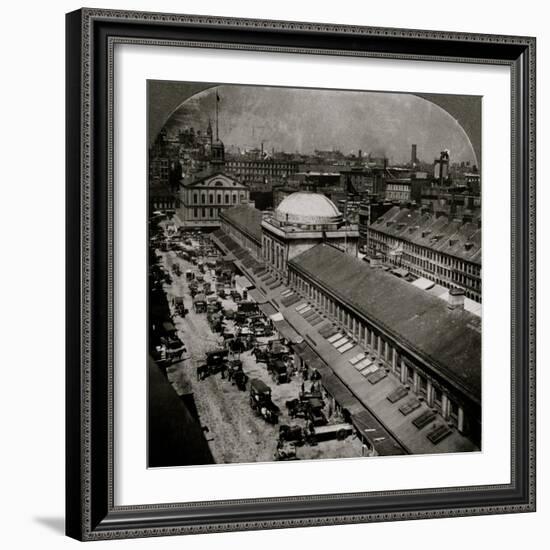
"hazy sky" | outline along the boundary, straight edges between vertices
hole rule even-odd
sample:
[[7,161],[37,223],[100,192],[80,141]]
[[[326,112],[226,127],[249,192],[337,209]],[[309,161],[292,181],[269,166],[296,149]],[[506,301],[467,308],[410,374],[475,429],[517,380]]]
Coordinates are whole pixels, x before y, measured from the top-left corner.
[[168,132],[187,125],[205,131],[210,117],[214,128],[216,90],[219,95],[219,136],[227,147],[232,145],[243,148],[259,147],[263,140],[265,150],[275,149],[290,152],[312,153],[314,149],[338,149],[345,153],[361,151],[387,155],[396,163],[410,160],[411,143],[417,143],[417,157],[431,163],[443,149],[450,149],[452,161],[474,161],[474,153],[465,132],[452,116],[436,105],[415,95],[377,92],[360,92],[226,85],[221,85],[195,95],[180,106],[166,124]]

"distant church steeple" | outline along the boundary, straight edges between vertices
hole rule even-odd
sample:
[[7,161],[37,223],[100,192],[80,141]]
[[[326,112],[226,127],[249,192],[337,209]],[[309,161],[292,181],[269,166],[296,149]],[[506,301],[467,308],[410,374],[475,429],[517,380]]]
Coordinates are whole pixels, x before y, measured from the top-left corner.
[[211,152],[211,164],[217,168],[217,169],[221,169],[223,167],[225,160],[225,155],[224,146],[223,142],[219,138],[219,108],[220,98],[218,93],[216,90],[215,129],[215,139],[212,143]]
[[210,147],[211,146],[213,142],[213,131],[210,117],[208,121],[207,134],[207,135]]

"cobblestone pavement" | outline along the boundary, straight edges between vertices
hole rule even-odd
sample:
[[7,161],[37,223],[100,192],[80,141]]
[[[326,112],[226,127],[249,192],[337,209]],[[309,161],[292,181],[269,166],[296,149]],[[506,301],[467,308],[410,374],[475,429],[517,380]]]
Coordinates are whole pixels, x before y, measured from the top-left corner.
[[[171,365],[167,371],[168,378],[179,395],[193,393],[198,414],[216,463],[238,463],[272,461],[275,455],[279,426],[270,424],[254,413],[249,404],[249,391],[239,391],[237,387],[219,374],[210,376],[202,381],[197,380],[196,367],[204,363],[205,352],[221,347],[221,338],[211,330],[208,324],[206,314],[198,314],[193,311],[191,298],[184,273],[188,269],[198,270],[191,263],[177,257],[174,252],[163,253],[163,263],[172,275],[173,283],[166,287],[168,296],[183,296],[185,305],[189,312],[184,319],[175,315],[175,325],[188,350],[182,361]],[[300,376],[294,376],[289,383],[277,385],[271,378],[265,364],[256,362],[250,351],[240,355],[243,365],[243,369],[250,378],[259,378],[272,387],[272,400],[281,410],[279,424],[305,424],[302,419],[291,420],[287,415],[285,401],[297,397],[302,381]],[[301,459],[357,457],[361,455],[361,444],[354,435],[343,441],[327,441],[312,447],[306,445],[297,448],[297,457]],[[179,263],[182,275],[178,277],[171,272],[173,263]],[[236,304],[230,300],[224,300],[224,308],[236,308]],[[211,280],[211,275],[207,273],[204,279]]]

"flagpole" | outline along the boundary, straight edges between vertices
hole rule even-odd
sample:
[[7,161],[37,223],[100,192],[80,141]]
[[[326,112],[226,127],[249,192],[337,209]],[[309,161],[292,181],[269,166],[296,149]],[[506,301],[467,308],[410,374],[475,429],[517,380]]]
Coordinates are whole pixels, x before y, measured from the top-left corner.
[[219,141],[219,134],[218,127],[219,129],[218,116],[218,104],[220,100],[217,90],[216,93],[216,141]]

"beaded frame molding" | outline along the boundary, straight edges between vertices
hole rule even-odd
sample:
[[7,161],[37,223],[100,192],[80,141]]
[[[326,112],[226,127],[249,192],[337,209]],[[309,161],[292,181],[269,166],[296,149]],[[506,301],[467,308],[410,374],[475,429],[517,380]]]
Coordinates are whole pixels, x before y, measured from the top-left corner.
[[[491,35],[202,16],[91,9],[82,9],[66,15],[67,170],[66,174],[67,236],[66,460],[66,534],[80,540],[93,540],[357,523],[535,511],[535,72],[535,38],[529,37]],[[480,486],[204,502],[115,506],[113,494],[113,168],[113,48],[117,43],[239,49],[268,52],[279,52],[508,65],[511,72],[512,229],[511,482],[505,485]]]

